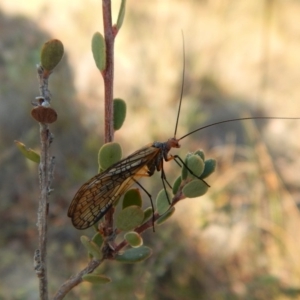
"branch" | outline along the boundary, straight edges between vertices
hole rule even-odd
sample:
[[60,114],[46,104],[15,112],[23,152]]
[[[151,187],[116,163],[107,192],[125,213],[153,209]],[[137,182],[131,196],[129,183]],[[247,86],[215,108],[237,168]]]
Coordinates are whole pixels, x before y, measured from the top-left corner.
[[102,259],[101,261],[93,259],[88,263],[87,267],[72,277],[61,286],[58,291],[55,295],[53,299],[54,300],[59,300],[63,299],[68,292],[73,288],[83,281],[82,278],[83,275],[91,273],[104,261]]
[[[40,122],[40,130],[41,152],[39,168],[40,197],[39,202],[37,226],[39,234],[39,248],[35,251],[34,258],[34,264],[37,275],[39,279],[39,287],[40,299],[47,300],[48,298],[47,262],[47,230],[48,202],[48,198],[51,191],[51,183],[53,175],[54,163],[54,158],[50,159],[50,153],[49,149],[53,138],[49,130],[49,124]],[[43,68],[39,66],[37,71],[40,85],[40,90],[41,96],[39,100],[49,104],[50,100],[50,93],[48,89],[48,77],[44,76]]]
[[111,0],[103,0],[102,3],[103,11],[103,15],[104,35],[106,46],[106,67],[103,73],[102,72],[104,83],[105,95],[105,143],[112,142],[114,138],[113,115],[113,94],[114,72],[114,41],[115,37],[113,28],[112,24],[111,7]]
[[[113,94],[114,72],[114,41],[115,37],[114,30],[112,25],[111,6],[111,0],[103,0],[102,3],[103,13],[103,17],[104,35],[106,46],[106,68],[102,73],[104,82],[105,104],[105,143],[112,142],[114,138],[114,123],[113,119],[114,115],[113,106]],[[106,225],[105,223],[106,231],[105,229],[106,236],[110,236],[113,232],[113,216],[114,210],[110,209],[105,216]]]

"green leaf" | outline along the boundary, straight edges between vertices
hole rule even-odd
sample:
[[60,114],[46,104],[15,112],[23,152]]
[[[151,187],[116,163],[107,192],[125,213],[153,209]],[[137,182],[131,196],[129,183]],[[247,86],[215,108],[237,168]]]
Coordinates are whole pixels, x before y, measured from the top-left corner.
[[143,245],[143,240],[141,236],[142,235],[140,235],[136,232],[129,232],[125,234],[125,239],[129,244],[131,246],[135,248],[139,247]]
[[111,282],[111,278],[108,277],[103,275],[91,274],[86,274],[82,276],[83,281],[89,282],[95,284],[105,284]]
[[117,255],[115,258],[116,261],[127,263],[133,263],[140,262],[146,259],[152,255],[152,249],[148,247],[144,246],[142,246],[138,248],[134,248],[126,250],[123,254]]
[[202,158],[203,161],[205,161],[205,155],[203,151],[204,150],[196,150],[198,151],[194,152],[194,155],[198,155],[201,159]]
[[161,225],[163,223],[173,215],[175,211],[175,207],[170,208],[164,215],[163,215],[159,218],[158,219],[156,223],[158,224],[156,225]]
[[[199,177],[203,173],[204,167],[205,166],[204,162],[200,156],[196,155],[191,155],[189,158],[188,156],[187,165],[189,169],[189,173],[188,176],[192,178]],[[193,173],[193,174],[191,173],[192,171]]]
[[56,39],[52,39],[44,44],[41,51],[40,56],[41,64],[44,69],[50,71],[54,69],[60,61],[62,59],[64,52],[64,47],[61,41]]
[[91,255],[97,259],[101,259],[102,255],[100,249],[95,242],[91,241],[87,236],[81,236],[80,238],[81,242]]
[[123,209],[130,206],[135,205],[141,207],[142,205],[142,198],[139,189],[129,189],[125,194],[123,199],[123,203],[122,207]]
[[188,175],[188,169],[186,168],[188,160],[188,159],[191,155],[189,152],[185,158],[184,165],[182,167],[181,176],[182,180],[186,180]]
[[92,240],[99,248],[100,249],[102,247],[104,240],[102,235],[98,232],[93,236]]
[[24,144],[20,142],[15,140],[16,141],[14,141],[16,145],[22,154],[28,159],[34,162],[39,163],[40,161],[40,155],[30,148],[27,149],[25,145]]
[[126,117],[126,104],[124,100],[118,98],[113,100],[114,110],[114,130],[119,130],[122,126]]
[[203,181],[196,179],[195,179],[185,185],[182,190],[183,193],[186,197],[191,198],[198,197],[203,195],[208,191],[208,187]]
[[177,195],[175,194],[177,193],[182,181],[181,176],[178,176],[173,185],[173,190],[172,188],[173,194],[173,195]]
[[153,211],[152,207],[149,207],[145,209],[144,212],[144,218],[142,223],[143,223],[152,217],[153,213]]
[[156,209],[159,214],[160,215],[164,214],[170,207],[170,202],[172,199],[172,198],[169,192],[163,189],[158,194],[156,200]]
[[106,46],[104,38],[99,32],[97,32],[93,35],[92,40],[92,51],[95,63],[97,67],[100,71],[104,71],[106,67]]
[[214,172],[216,168],[216,160],[214,159],[209,159],[205,161],[205,165],[203,173],[202,172],[201,177],[202,179],[206,178]]
[[99,151],[98,156],[98,161],[100,168],[104,169],[105,170],[120,160],[122,156],[122,149],[120,145],[120,144],[113,142],[109,143],[107,143],[102,146]]
[[126,0],[122,0],[120,7],[120,8],[119,12],[116,26],[119,31],[121,27],[122,26],[125,14]]
[[133,206],[127,207],[121,211],[118,215],[116,219],[116,227],[120,230],[124,231],[128,231],[133,229],[142,224],[144,217],[144,213],[142,209],[138,206]]

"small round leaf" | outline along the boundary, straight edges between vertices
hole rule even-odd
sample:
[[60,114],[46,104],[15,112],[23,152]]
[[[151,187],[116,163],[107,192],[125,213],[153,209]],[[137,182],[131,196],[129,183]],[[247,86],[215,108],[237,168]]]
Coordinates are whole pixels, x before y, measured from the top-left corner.
[[102,255],[100,249],[95,242],[91,241],[87,236],[81,236],[80,238],[81,242],[84,246],[89,252],[91,255],[97,259],[101,259]]
[[170,207],[170,203],[172,199],[172,198],[169,192],[163,189],[158,194],[156,200],[156,208],[157,212],[161,215],[165,213]]
[[[199,177],[203,172],[205,164],[204,163],[204,162],[201,157],[197,155],[193,155],[189,157],[187,161],[187,165],[189,169],[189,177],[195,178],[195,176]],[[193,174],[190,173],[193,172]]]
[[97,32],[93,35],[92,42],[92,51],[94,59],[95,62],[97,67],[100,71],[104,71],[106,67],[106,46],[104,38],[99,32]]
[[119,130],[122,126],[126,117],[126,104],[124,100],[120,99],[115,99],[113,100],[114,110],[114,130]]
[[91,274],[86,274],[82,276],[83,281],[84,281],[95,284],[105,284],[111,282],[111,278],[108,277],[103,275]]
[[216,160],[212,159],[209,159],[205,161],[205,165],[203,173],[202,172],[201,177],[202,179],[206,178],[214,172],[216,168]]
[[186,180],[188,175],[188,170],[186,166],[187,166],[188,160],[188,159],[191,155],[189,152],[185,158],[184,165],[182,167],[181,176],[182,180]]
[[41,63],[42,67],[46,70],[50,71],[54,69],[60,61],[62,59],[64,52],[64,47],[61,41],[56,39],[52,39],[44,44],[41,51],[41,57],[40,55]]
[[57,119],[57,113],[53,108],[49,107],[42,106],[38,106],[34,108],[33,108],[31,112],[31,116],[37,121],[41,123],[45,123],[50,124],[56,121]]
[[203,161],[205,161],[205,156],[203,150],[196,150],[198,151],[194,152],[194,155],[198,155],[201,159],[202,158]]
[[141,236],[142,235],[140,235],[136,232],[129,232],[125,234],[125,239],[129,244],[131,246],[135,248],[139,247],[143,245],[143,240]]
[[162,215],[159,219],[158,217],[157,224],[157,225],[161,225],[163,223],[173,215],[175,211],[175,207],[170,208],[164,215]]
[[173,190],[172,188],[173,194],[174,195],[177,193],[182,181],[181,176],[178,176],[173,185]]
[[191,198],[198,197],[203,195],[208,191],[208,187],[203,181],[196,179],[188,183],[183,187],[183,193],[186,197]]
[[134,206],[127,207],[121,211],[118,215],[116,219],[116,227],[120,230],[124,231],[128,231],[133,229],[142,224],[144,218],[144,214],[143,210],[139,207],[134,205]]
[[103,236],[98,232],[93,236],[92,241],[100,248],[101,248],[104,241]]
[[127,263],[133,263],[140,262],[146,259],[152,255],[152,249],[148,247],[144,246],[142,246],[138,248],[132,248],[127,250],[122,254],[116,256],[115,259],[117,261]]
[[137,189],[131,189],[126,192],[123,199],[123,203],[122,207],[123,209],[130,206],[135,205],[141,207],[142,205],[142,198],[140,192],[140,190],[136,188]]
[[100,148],[98,155],[98,162],[101,168],[105,170],[120,160],[122,156],[122,149],[120,145],[120,144],[113,142],[105,144]]
[[145,209],[144,212],[144,218],[142,223],[143,223],[149,219],[153,216],[153,211],[152,207],[149,207]]

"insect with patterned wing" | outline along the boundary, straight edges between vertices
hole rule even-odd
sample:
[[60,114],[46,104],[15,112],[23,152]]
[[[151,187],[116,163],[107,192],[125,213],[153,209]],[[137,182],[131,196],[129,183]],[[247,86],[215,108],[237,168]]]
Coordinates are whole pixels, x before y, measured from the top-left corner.
[[135,183],[142,177],[149,177],[153,175],[155,171],[160,171],[163,184],[166,190],[164,182],[167,182],[163,166],[164,161],[174,160],[178,163],[184,163],[179,156],[168,154],[172,148],[180,148],[179,141],[192,134],[203,129],[219,124],[238,121],[258,119],[298,119],[300,118],[262,117],[248,117],[246,118],[239,118],[222,121],[204,126],[194,130],[178,139],[174,137],[165,142],[156,142],[147,145],[111,166],[103,172],[98,174],[85,183],[77,192],[73,199],[68,211],[68,215],[72,220],[73,225],[78,229],[85,229],[93,225],[102,218],[118,199],[124,193]]
[[[183,92],[185,67],[184,46],[183,42],[183,66],[181,92],[178,111],[176,120],[174,137],[169,139],[165,142],[156,142],[148,144],[125,158],[114,164],[104,171],[96,175],[82,185],[75,195],[70,205],[68,212],[68,216],[70,217],[75,228],[80,229],[85,229],[90,227],[100,220],[124,193],[136,182],[146,193],[150,198],[153,211],[154,209],[151,196],[138,182],[139,178],[152,176],[156,171],[161,172],[161,178],[165,191],[166,189],[165,181],[171,187],[166,178],[164,170],[164,161],[174,160],[180,165],[186,165],[178,155],[168,154],[172,148],[180,148],[179,141],[196,132],[219,124],[246,120],[263,119],[300,119],[300,118],[284,117],[249,117],[226,120],[221,121],[198,128],[188,133],[177,139],[176,135],[181,107]],[[208,186],[209,186],[203,179],[199,178]],[[193,175],[192,171],[188,169]]]

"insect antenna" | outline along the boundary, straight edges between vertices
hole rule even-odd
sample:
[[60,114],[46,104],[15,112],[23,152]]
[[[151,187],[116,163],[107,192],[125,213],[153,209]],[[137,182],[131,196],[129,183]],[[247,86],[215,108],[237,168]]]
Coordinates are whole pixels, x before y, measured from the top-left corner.
[[[186,62],[185,59],[185,44],[183,30],[182,33],[182,54],[183,66],[182,70],[181,87],[179,103],[178,107],[176,120],[174,133],[174,137],[176,140],[177,131],[179,120],[180,115],[183,96],[184,89],[185,69]],[[165,182],[166,182],[171,189],[173,189],[172,188],[167,179],[164,170],[163,163],[162,165],[161,174],[161,178],[164,190],[165,190],[166,196],[168,200],[169,204],[171,204],[168,193],[167,192]],[[190,173],[197,177],[188,167],[182,159],[177,155],[173,155],[173,159],[177,164],[180,167],[185,166]],[[209,187],[210,187],[203,179],[199,178],[202,181]]]
[[220,124],[238,121],[251,120],[263,120],[270,119],[275,120],[273,119],[280,120],[291,120],[300,119],[299,117],[273,117],[264,116],[260,117],[249,117],[237,118],[226,120],[221,121],[206,125],[192,131],[184,135],[177,140],[179,141],[192,134],[198,131]]
[[177,116],[176,121],[174,134],[174,138],[176,138],[177,131],[179,119],[181,108],[182,101],[184,88],[184,84],[185,70],[185,48],[184,35],[182,30],[182,37],[183,59],[182,79],[181,82],[182,82],[181,86],[180,99],[178,107]]

